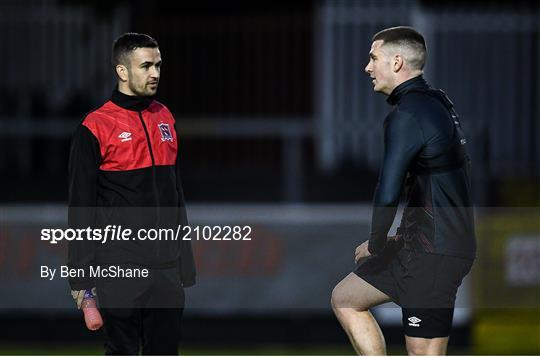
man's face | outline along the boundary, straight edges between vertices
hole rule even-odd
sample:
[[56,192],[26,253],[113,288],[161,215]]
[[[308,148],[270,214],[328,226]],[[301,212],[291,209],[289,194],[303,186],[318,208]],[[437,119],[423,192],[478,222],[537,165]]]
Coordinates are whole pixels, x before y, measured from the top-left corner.
[[152,96],[156,94],[160,77],[160,70],[162,62],[160,52],[158,48],[138,48],[133,51],[129,57],[130,63],[128,69],[129,76],[128,81],[129,88],[133,95],[140,96]]
[[370,59],[369,62],[365,68],[365,72],[368,73],[373,80],[374,87],[374,91],[383,93],[389,95],[394,88],[394,75],[391,64],[391,59],[382,50],[383,40],[378,40],[373,42],[369,55]]

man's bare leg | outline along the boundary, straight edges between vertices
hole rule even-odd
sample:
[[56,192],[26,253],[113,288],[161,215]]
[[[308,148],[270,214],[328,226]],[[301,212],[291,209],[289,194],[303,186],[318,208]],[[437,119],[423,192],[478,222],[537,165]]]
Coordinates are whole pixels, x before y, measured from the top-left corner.
[[384,337],[376,321],[368,309],[372,307],[390,301],[389,297],[353,273],[351,273],[334,288],[331,301],[332,307],[336,316],[349,337],[355,351],[361,355],[386,355],[386,350]]
[[447,348],[449,337],[442,337],[427,339],[429,338],[412,337],[405,335],[406,345],[408,354],[412,356],[417,355],[446,355]]

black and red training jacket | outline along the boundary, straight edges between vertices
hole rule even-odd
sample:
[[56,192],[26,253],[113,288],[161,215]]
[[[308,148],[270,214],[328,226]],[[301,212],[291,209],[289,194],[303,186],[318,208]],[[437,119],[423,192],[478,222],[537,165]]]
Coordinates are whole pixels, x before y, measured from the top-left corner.
[[[173,240],[139,240],[136,232],[141,229],[170,228],[188,225],[179,170],[179,154],[178,135],[173,115],[165,106],[152,98],[127,96],[114,89],[111,99],[100,107],[87,115],[77,128],[72,139],[69,162],[69,204],[68,223],[71,228],[97,228],[103,231],[106,226],[132,230],[131,240],[110,240],[106,242],[85,240],[69,241],[68,265],[71,268],[88,270],[91,265],[108,265],[131,264],[155,269],[179,267],[184,288],[195,284],[195,268],[190,241],[181,239]],[[93,288],[96,282],[87,274],[69,280],[72,289],[76,290]]]

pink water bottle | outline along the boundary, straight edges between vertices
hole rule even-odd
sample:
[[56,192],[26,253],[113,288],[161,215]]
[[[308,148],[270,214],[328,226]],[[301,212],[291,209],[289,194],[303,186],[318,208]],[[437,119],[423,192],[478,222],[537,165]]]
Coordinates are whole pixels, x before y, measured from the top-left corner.
[[91,290],[85,290],[84,297],[81,306],[83,312],[86,325],[88,329],[93,331],[97,330],[102,327],[103,321],[100,313],[97,307],[95,297]]

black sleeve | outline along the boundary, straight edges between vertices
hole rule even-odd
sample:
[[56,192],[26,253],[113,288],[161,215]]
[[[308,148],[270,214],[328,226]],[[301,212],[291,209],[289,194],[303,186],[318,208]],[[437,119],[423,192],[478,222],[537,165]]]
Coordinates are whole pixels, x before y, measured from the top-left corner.
[[368,247],[369,252],[374,255],[381,253],[385,246],[388,232],[393,222],[397,209],[403,185],[410,162],[420,150],[423,144],[423,134],[415,118],[408,113],[396,111],[391,113],[385,121],[384,142],[385,147],[383,164],[374,196],[371,228],[371,232]]
[[[99,142],[89,129],[81,123],[76,130],[72,138],[69,158],[68,175],[69,188],[68,209],[68,224],[71,229],[84,229],[94,226],[95,222],[97,179],[98,172],[101,161]],[[93,264],[95,253],[95,242],[86,240],[68,242],[68,267],[74,269],[84,269],[85,277],[70,278],[69,282],[72,290],[90,289],[95,286],[93,279],[89,278],[89,266]]]
[[[183,287],[189,287],[195,285],[196,281],[196,269],[192,250],[191,241],[181,239],[179,240],[180,248],[180,260],[179,264],[180,268],[180,274]],[[180,166],[180,149],[179,134],[177,126],[175,124],[175,128],[177,136],[177,143],[178,145],[176,163],[176,185],[178,193],[178,205],[180,217],[180,225],[185,226],[189,224],[187,216],[187,212],[185,204],[184,196],[181,179]]]

